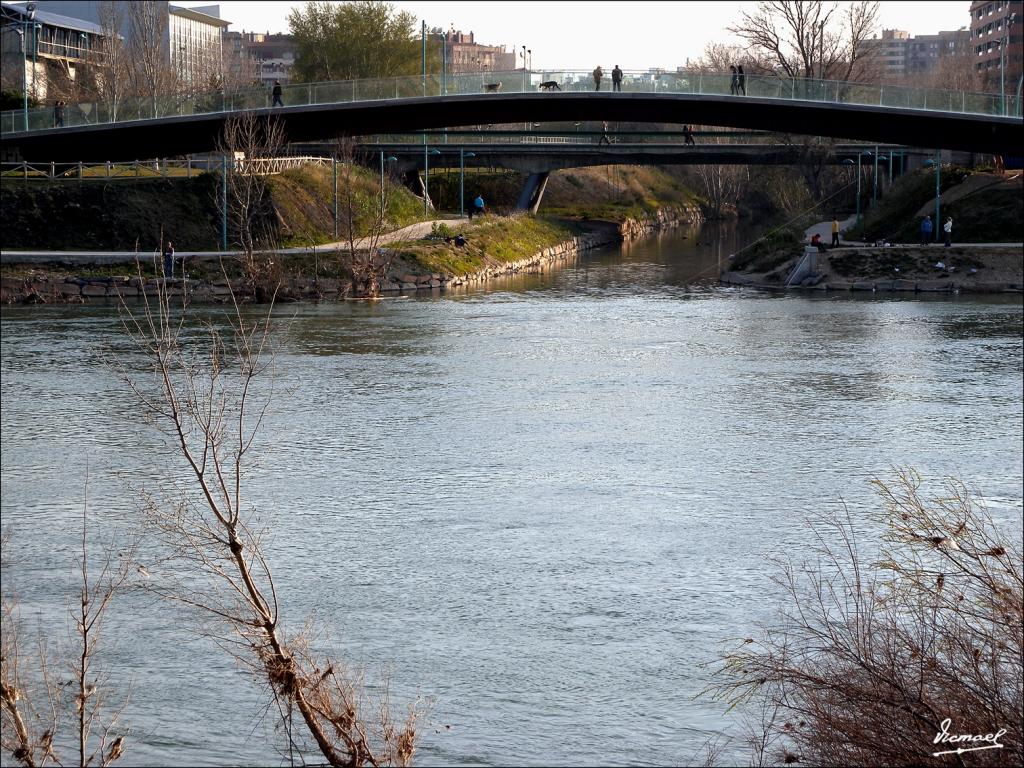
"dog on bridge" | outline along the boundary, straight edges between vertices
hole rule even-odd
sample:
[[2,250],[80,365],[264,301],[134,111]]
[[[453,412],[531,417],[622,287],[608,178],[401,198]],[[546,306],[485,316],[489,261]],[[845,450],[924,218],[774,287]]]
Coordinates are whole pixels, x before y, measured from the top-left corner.
[[559,85],[556,81],[552,80],[553,81],[546,81],[539,84],[539,90],[543,91],[562,90]]
[[488,83],[484,84],[484,91],[487,93],[496,93],[501,91],[502,83],[498,82],[496,83]]

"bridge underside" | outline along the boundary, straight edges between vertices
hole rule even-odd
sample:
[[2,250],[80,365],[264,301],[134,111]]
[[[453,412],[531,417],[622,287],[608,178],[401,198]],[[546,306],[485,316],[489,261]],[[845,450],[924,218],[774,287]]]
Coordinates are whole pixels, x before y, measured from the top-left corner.
[[[461,152],[474,155],[473,165],[483,164],[531,173],[547,173],[557,170],[608,165],[790,165],[807,161],[828,165],[838,165],[849,159],[855,159],[865,145],[839,145],[805,148],[799,145],[779,144],[730,145],[712,144],[695,146],[638,144],[588,145],[556,144],[507,145],[497,144],[439,144],[431,143],[430,167],[459,168]],[[396,170],[405,171],[423,168],[423,145],[406,144],[365,144],[358,147],[369,166],[375,167],[380,152],[397,158]],[[892,149],[887,145],[880,145],[880,153],[888,154]],[[910,149],[906,155],[923,154]],[[325,151],[326,147],[317,147],[317,152]]]
[[[1024,155],[1024,129],[1019,118],[793,100],[681,94],[601,93],[538,93],[463,95],[333,104],[253,110],[263,119],[272,114],[282,119],[288,142],[315,141],[342,135],[357,136],[465,126],[479,126],[525,122],[598,120],[723,126],[795,134],[996,154]],[[209,152],[214,150],[225,119],[235,113],[216,113],[94,126],[81,126],[3,135],[3,153],[34,162],[94,162]]]

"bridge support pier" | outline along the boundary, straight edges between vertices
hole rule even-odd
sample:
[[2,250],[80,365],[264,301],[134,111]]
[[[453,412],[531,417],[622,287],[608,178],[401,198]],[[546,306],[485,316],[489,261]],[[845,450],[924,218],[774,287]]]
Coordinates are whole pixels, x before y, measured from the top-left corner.
[[535,172],[530,174],[518,199],[516,210],[527,210],[532,214],[536,214],[540,204],[549,176],[549,171]]

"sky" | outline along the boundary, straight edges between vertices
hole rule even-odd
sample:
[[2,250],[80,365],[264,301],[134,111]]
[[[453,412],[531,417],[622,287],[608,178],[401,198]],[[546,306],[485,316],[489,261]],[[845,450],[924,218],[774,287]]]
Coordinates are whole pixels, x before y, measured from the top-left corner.
[[[672,69],[700,56],[708,42],[737,42],[724,28],[739,20],[741,11],[754,12],[757,2],[709,2],[685,1],[639,2],[635,0],[564,2],[553,0],[477,0],[473,2],[438,2],[434,0],[390,0],[395,9],[408,11],[432,27],[449,28],[453,23],[457,30],[474,32],[477,43],[531,49],[533,69],[590,69],[599,64],[608,69],[617,64],[627,70],[645,70],[654,66]],[[913,35],[928,34],[969,26],[969,0],[923,2],[898,0],[883,0],[880,4],[880,27],[907,30]],[[232,31],[288,32],[287,16],[292,7],[302,7],[304,2],[235,0],[204,0],[197,2],[174,0],[179,6],[221,5],[221,17],[231,22]]]

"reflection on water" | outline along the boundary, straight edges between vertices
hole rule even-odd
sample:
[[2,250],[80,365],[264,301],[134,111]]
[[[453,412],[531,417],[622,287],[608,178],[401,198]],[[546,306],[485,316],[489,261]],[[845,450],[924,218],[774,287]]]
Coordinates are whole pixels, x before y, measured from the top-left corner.
[[[730,227],[707,226],[594,252],[547,275],[516,275],[465,293],[319,305],[295,304],[275,309],[289,331],[278,359],[279,396],[264,429],[259,462],[248,480],[248,499],[274,525],[273,562],[295,623],[312,611],[331,625],[346,658],[391,672],[393,699],[406,702],[421,692],[436,701],[420,754],[424,764],[674,764],[691,759],[707,736],[737,727],[718,704],[693,698],[708,680],[700,664],[715,657],[722,640],[744,634],[777,607],[765,555],[807,547],[804,515],[845,502],[868,534],[869,480],[896,465],[914,465],[927,476],[959,475],[984,493],[997,519],[1019,527],[1022,505],[1022,310],[1019,297],[933,297],[772,294],[717,285],[721,261],[750,235]],[[15,532],[24,564],[16,575],[29,613],[58,631],[88,469],[90,507],[109,523],[133,519],[133,487],[182,472],[158,454],[162,439],[139,421],[131,399],[101,357],[106,348],[129,355],[111,307],[4,308],[2,322],[2,515]],[[188,620],[135,598],[118,613],[120,644],[109,654],[119,676],[133,677],[131,761],[152,764],[277,763],[261,710],[262,693],[222,653],[182,632]],[[218,307],[196,308],[217,323]]]

